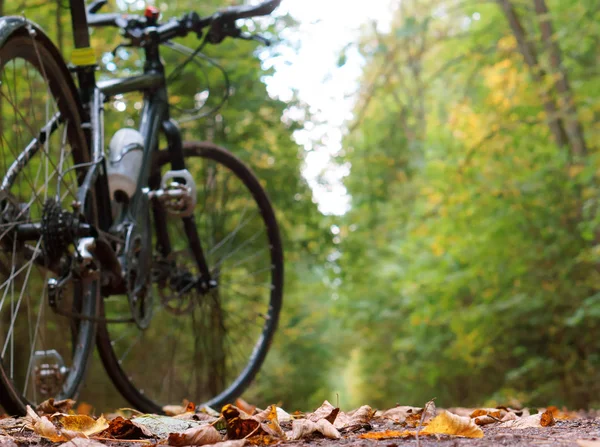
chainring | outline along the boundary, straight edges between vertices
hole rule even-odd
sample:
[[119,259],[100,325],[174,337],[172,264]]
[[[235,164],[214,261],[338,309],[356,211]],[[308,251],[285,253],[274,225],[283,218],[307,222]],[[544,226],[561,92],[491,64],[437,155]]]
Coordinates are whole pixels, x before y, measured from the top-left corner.
[[124,276],[126,280],[127,292],[130,310],[133,319],[140,329],[146,329],[149,325],[152,317],[154,300],[151,271],[152,265],[152,243],[148,210],[146,205],[137,210],[138,222],[128,222],[125,226],[124,265]]

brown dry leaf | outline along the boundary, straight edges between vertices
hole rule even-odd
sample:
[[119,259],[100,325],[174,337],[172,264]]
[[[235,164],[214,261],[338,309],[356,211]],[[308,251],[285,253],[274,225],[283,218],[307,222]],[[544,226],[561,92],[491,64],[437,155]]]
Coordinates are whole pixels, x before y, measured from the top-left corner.
[[286,436],[281,427],[279,423],[278,416],[277,406],[271,405],[264,411],[252,417],[257,420],[264,426],[265,424],[269,430],[266,430],[268,434],[277,438],[285,439]]
[[359,435],[358,438],[365,439],[378,440],[398,438],[404,438],[414,436],[416,433],[413,431],[407,430],[401,431],[397,431],[388,430],[381,432],[371,432]]
[[340,439],[341,436],[338,430],[326,419],[319,419],[316,423],[308,419],[300,419],[298,420],[294,420],[292,424],[292,431],[289,435],[289,439],[296,440],[301,439],[314,433],[319,432],[324,436],[331,439]]
[[347,414],[343,412],[339,412],[336,419],[334,420],[333,425],[338,429],[340,429],[352,426],[360,426],[368,424],[371,420],[375,412],[370,406],[365,405]]
[[181,433],[170,433],[168,439],[168,444],[172,446],[200,445],[213,444],[222,441],[222,438],[218,431],[212,426],[208,424],[208,426],[193,427]]
[[51,415],[57,413],[68,413],[71,409],[75,403],[75,401],[71,399],[55,400],[51,398],[46,400],[39,404],[36,408],[36,412],[41,415]]
[[376,417],[391,420],[398,423],[404,423],[407,417],[414,414],[418,412],[422,412],[423,409],[418,407],[404,406],[399,406],[386,410],[376,415]]
[[146,427],[137,424],[128,419],[119,416],[110,421],[107,429],[100,434],[104,437],[108,437],[118,439],[138,439],[148,437],[153,437],[153,434]]
[[569,420],[578,419],[581,417],[578,413],[574,412],[568,411],[563,407],[563,408],[564,409],[560,410],[555,406],[549,406],[546,410],[551,412],[555,420]]
[[29,406],[27,406],[27,411],[26,422],[33,431],[42,437],[53,442],[58,442],[67,441],[75,437],[85,437],[84,433],[71,432],[67,430],[61,430],[57,427],[45,416],[40,416]]
[[582,447],[600,447],[600,440],[586,440],[582,439],[576,441],[579,446]]
[[256,418],[256,416],[252,417],[230,404],[223,406],[222,415],[225,419],[228,439],[242,439],[254,436],[266,435],[268,436],[279,437],[279,434],[272,429],[267,425],[260,422]]
[[109,427],[109,423],[102,414],[96,421],[88,415],[66,415],[60,414],[52,416],[52,421],[60,426],[63,431],[66,430],[74,432],[79,432],[89,436],[102,432]]
[[505,414],[501,420],[501,422],[503,422],[515,420],[517,419],[517,415],[514,412],[510,411],[509,412]]
[[235,402],[235,406],[246,413],[250,415],[252,415],[256,413],[257,407],[253,405],[250,404],[243,399],[242,398],[238,398]]
[[[510,420],[501,424],[501,426],[513,429],[538,428],[543,427],[542,423],[542,419],[543,415],[551,414],[551,412],[546,412],[520,418],[515,420]],[[550,425],[553,425],[553,418],[550,422],[549,416],[544,416],[544,423],[550,423]]]
[[490,415],[500,420],[503,416],[509,412],[503,408],[484,408],[482,409],[477,409],[473,411],[470,415],[471,418],[475,418],[481,416]]
[[175,416],[180,415],[186,413],[195,413],[196,407],[194,403],[187,400],[184,400],[182,405],[166,405],[162,407],[163,412],[168,416]]
[[474,438],[480,438],[484,436],[483,431],[469,418],[458,416],[443,410],[439,415],[432,419],[427,426],[419,433],[426,434],[444,434]]
[[311,421],[316,422],[321,419],[325,419],[329,421],[329,422],[333,424],[339,412],[339,408],[335,407],[330,403],[326,400],[319,408],[312,413],[307,415],[306,419]]
[[181,405],[166,405],[161,408],[166,416],[176,416],[182,414],[186,412],[186,407]]
[[500,420],[489,415],[482,415],[472,418],[474,423],[479,426],[481,426],[488,425],[493,423],[500,422]]
[[542,427],[546,427],[555,425],[555,420],[552,411],[548,410],[544,411],[546,412],[543,412],[540,418],[540,424]]

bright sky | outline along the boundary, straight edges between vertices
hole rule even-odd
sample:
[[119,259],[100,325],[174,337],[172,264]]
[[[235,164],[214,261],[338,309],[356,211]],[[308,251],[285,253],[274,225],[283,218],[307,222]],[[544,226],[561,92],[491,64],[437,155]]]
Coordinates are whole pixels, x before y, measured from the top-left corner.
[[351,112],[354,101],[352,94],[356,92],[361,62],[359,55],[351,52],[345,65],[340,68],[336,67],[340,52],[349,42],[356,40],[360,26],[376,19],[379,29],[385,29],[390,19],[390,0],[284,0],[278,10],[282,13],[289,13],[300,22],[299,35],[281,37],[299,41],[299,51],[291,51],[283,57],[272,60],[276,73],[268,84],[269,92],[285,100],[291,98],[291,89],[296,89],[301,100],[310,105],[312,111],[317,111],[317,118],[326,124],[316,126],[308,125],[305,130],[297,133],[295,137],[307,150],[304,174],[312,189],[321,211],[328,214],[343,214],[349,208],[349,198],[342,183],[343,176],[349,172],[348,167],[335,167],[330,158],[341,150],[342,129],[344,121],[352,118]]

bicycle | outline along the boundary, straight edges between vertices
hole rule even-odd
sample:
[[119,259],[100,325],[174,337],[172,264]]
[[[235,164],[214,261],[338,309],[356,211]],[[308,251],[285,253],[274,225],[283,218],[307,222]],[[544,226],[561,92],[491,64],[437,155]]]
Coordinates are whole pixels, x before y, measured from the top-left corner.
[[[164,405],[181,403],[184,399],[213,408],[233,400],[246,389],[262,365],[276,329],[282,303],[283,261],[281,237],[270,200],[252,171],[228,151],[209,142],[183,142],[177,123],[170,116],[165,71],[160,55],[161,45],[194,32],[202,42],[192,57],[207,43],[218,44],[227,37],[265,41],[264,37],[242,33],[235,20],[271,14],[281,0],[268,0],[256,6],[229,7],[204,18],[193,12],[160,23],[158,9],[148,6],[143,16],[98,12],[108,0],[97,0],[87,7],[83,0],[70,0],[74,45],[70,69],[55,46],[37,25],[21,17],[1,17],[0,22],[0,167],[3,176],[0,191],[0,402],[8,413],[23,414],[27,405],[35,405],[48,398],[63,399],[77,396],[95,342],[106,371],[122,395],[139,411],[162,413]],[[118,27],[130,47],[140,49],[146,57],[142,74],[99,82],[95,77],[96,64],[88,27]],[[103,104],[116,95],[139,91],[144,95],[139,129],[120,129],[105,149]],[[159,148],[159,136],[166,140],[167,148]]]

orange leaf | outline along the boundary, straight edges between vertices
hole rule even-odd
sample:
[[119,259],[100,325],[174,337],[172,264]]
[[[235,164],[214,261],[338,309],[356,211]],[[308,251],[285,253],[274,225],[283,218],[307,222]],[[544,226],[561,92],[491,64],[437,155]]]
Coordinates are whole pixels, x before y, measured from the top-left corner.
[[358,438],[365,439],[380,440],[384,439],[403,438],[414,436],[416,433],[413,431],[407,430],[401,431],[397,431],[387,430],[383,432],[371,432],[359,435]]

